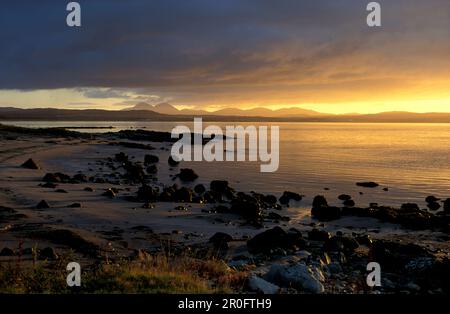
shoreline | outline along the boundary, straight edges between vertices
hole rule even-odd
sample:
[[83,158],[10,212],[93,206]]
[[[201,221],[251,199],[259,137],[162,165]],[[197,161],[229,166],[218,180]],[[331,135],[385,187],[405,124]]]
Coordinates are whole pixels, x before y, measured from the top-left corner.
[[[166,251],[162,243],[167,241],[181,253],[194,248],[195,256],[205,251],[213,252],[235,272],[245,272],[247,284],[242,292],[249,292],[263,288],[251,288],[247,282],[265,280],[277,286],[282,293],[365,293],[401,291],[412,293],[428,293],[425,288],[417,290],[405,288],[409,283],[391,280],[391,288],[372,289],[351,285],[364,279],[363,263],[375,251],[380,258],[405,260],[405,266],[412,261],[425,258],[433,261],[433,267],[442,267],[449,255],[448,233],[440,232],[433,221],[440,221],[448,216],[418,209],[411,205],[403,210],[404,214],[398,216],[399,209],[384,208],[382,204],[374,206],[371,211],[351,206],[340,207],[338,217],[329,216],[337,207],[327,205],[316,206],[325,216],[316,211],[316,218],[311,217],[311,208],[303,206],[301,196],[295,192],[273,196],[238,192],[219,178],[211,178],[215,183],[204,187],[206,193],[193,190],[195,182],[182,182],[179,177],[184,165],[169,165],[166,158],[170,143],[161,141],[161,135],[144,141],[131,138],[124,139],[112,134],[94,134],[57,130],[37,130],[7,127],[0,129],[0,137],[2,144],[0,174],[0,205],[1,250],[9,247],[14,255],[0,257],[0,266],[18,259],[20,242],[28,249],[37,241],[41,249],[50,248],[59,255],[74,249],[78,258],[88,264],[104,259],[106,253],[109,259],[133,259],[140,251],[152,255]],[[300,281],[294,290],[287,289],[285,281],[268,277],[270,268],[279,264],[287,272],[290,267],[299,263],[307,267],[295,271],[321,272],[322,276],[309,276],[316,289],[306,288]],[[31,157],[42,169],[27,169],[19,166]],[[410,281],[427,288],[427,283],[422,283],[423,274],[412,275]],[[53,230],[66,230],[67,239],[53,238]],[[387,247],[397,245],[397,256],[390,256],[386,253]],[[119,141],[142,144],[131,147],[110,144]],[[56,178],[42,180],[48,174],[61,173],[69,177]],[[100,257],[93,257],[80,245],[94,248]],[[41,200],[45,200],[49,208],[35,208]],[[418,245],[421,249],[407,251],[403,246]],[[145,155],[151,155],[149,161],[144,168]],[[272,239],[278,239],[268,246],[267,235]],[[411,223],[417,230],[401,226]],[[391,277],[396,278],[396,270],[390,270]],[[342,289],[336,289],[336,281],[340,282]],[[259,239],[263,239],[264,247],[259,247]],[[48,259],[41,259],[40,263],[53,262]],[[76,235],[86,242],[75,241]],[[175,188],[171,188],[171,182],[179,185]],[[341,252],[347,261],[343,263]]]

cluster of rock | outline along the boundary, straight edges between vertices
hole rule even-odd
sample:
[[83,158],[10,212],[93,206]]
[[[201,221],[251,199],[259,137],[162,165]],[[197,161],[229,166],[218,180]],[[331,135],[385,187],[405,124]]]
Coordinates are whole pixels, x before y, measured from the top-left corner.
[[[252,264],[256,266],[249,274],[247,282],[247,289],[255,292],[272,294],[292,290],[299,292],[314,293],[320,293],[336,291],[336,282],[344,283],[344,291],[354,293],[369,292],[376,289],[386,292],[393,292],[422,293],[430,291],[440,293],[450,290],[448,269],[450,262],[447,258],[437,257],[419,245],[398,241],[374,240],[367,234],[359,234],[345,235],[338,231],[334,235],[322,229],[314,228],[308,232],[305,238],[299,230],[292,228],[286,231],[278,226],[256,235],[247,241],[247,247],[252,256],[237,256],[229,262],[230,267],[241,268]],[[364,284],[367,274],[366,266],[370,261],[375,261],[383,265],[383,276],[382,287],[372,288]],[[234,241],[230,235],[217,233],[210,240],[216,248],[227,249],[229,242]]]
[[[444,200],[444,210],[435,214],[426,210],[420,209],[418,205],[410,203],[404,204],[400,208],[396,208],[385,206],[380,206],[375,203],[366,208],[355,207],[353,202],[348,204],[352,197],[345,195],[338,196],[344,203],[344,207],[329,206],[327,201],[324,196],[319,195],[314,198],[311,211],[311,216],[321,221],[329,221],[336,220],[344,216],[348,216],[369,217],[378,219],[383,222],[395,223],[411,229],[421,230],[424,229],[435,229],[448,231],[450,222],[450,199]],[[426,200],[430,209],[436,210],[441,207],[437,202],[437,198],[429,196]],[[429,205],[436,203],[438,205]]]
[[[289,218],[273,213],[265,214],[265,210],[272,209],[281,209],[281,205],[277,203],[277,198],[272,195],[266,195],[253,192],[249,194],[241,192],[237,192],[229,185],[228,181],[220,180],[214,180],[210,182],[209,190],[202,184],[197,184],[193,189],[186,187],[180,187],[176,184],[162,189],[158,187],[153,187],[147,184],[143,184],[138,190],[135,198],[127,198],[132,201],[153,202],[178,202],[208,204],[218,204],[213,211],[220,213],[228,213],[238,215],[252,223],[260,224],[264,218],[276,220],[285,220]],[[284,192],[294,198],[298,199],[300,195],[290,192]]]

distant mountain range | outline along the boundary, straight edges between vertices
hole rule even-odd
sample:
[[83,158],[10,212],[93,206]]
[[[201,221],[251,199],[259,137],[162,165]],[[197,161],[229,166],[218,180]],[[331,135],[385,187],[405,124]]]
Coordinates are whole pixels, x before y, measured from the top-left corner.
[[203,110],[198,110],[184,109],[180,110],[168,103],[162,103],[155,105],[153,105],[143,102],[128,108],[122,109],[122,111],[145,110],[152,111],[163,114],[174,115],[198,115],[207,116],[205,115],[222,116],[259,117],[268,117],[272,118],[304,116],[312,117],[313,116],[325,116],[330,114],[321,113],[317,111],[294,107],[292,108],[285,108],[277,110],[272,110],[262,107],[250,109],[246,109],[226,108],[211,112]]
[[95,109],[81,110],[58,109],[52,108],[24,109],[9,107],[0,107],[0,121],[12,120],[23,121],[192,121],[194,117],[202,117],[206,121],[223,121],[236,122],[240,121],[257,122],[270,121],[291,122],[329,122],[406,123],[450,123],[450,113],[423,113],[401,112],[386,112],[374,114],[354,114],[336,115],[326,114],[299,108],[272,110],[261,108],[247,110],[235,109],[224,109],[213,112],[185,110],[179,110],[169,104],[161,104],[154,106],[147,104],[139,104],[125,110],[99,110]]

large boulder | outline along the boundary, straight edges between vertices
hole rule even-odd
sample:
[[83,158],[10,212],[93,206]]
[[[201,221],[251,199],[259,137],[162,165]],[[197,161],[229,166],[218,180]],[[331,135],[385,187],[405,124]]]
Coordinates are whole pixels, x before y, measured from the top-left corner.
[[182,168],[184,169],[180,169],[180,173],[178,175],[179,179],[182,181],[188,182],[196,180],[198,177],[198,176],[194,171],[194,170],[187,168]]
[[326,241],[330,239],[331,238],[331,234],[328,232],[324,230],[320,230],[315,228],[308,232],[308,239],[314,241]]
[[181,188],[176,190],[173,194],[173,199],[178,202],[192,202],[193,198],[193,192],[191,189],[184,187]]
[[209,242],[213,244],[216,249],[228,249],[228,242],[232,241],[233,239],[234,238],[230,235],[222,232],[216,232],[209,240]]
[[275,284],[286,287],[291,287],[303,291],[316,294],[325,292],[324,286],[322,282],[325,280],[323,273],[317,268],[313,266],[307,266],[304,262],[291,265],[286,265],[276,264],[272,265],[269,271],[265,276],[266,280]]
[[137,196],[138,200],[142,201],[151,202],[156,201],[157,197],[158,199],[158,194],[157,190],[148,185],[144,184],[138,189],[137,194]]
[[198,194],[203,194],[206,190],[205,186],[202,184],[198,184],[194,187],[194,191]]
[[34,160],[30,158],[31,159],[29,159],[22,164],[21,167],[28,169],[31,169],[36,170],[40,169],[40,167]]
[[382,240],[376,240],[372,245],[371,254],[374,260],[381,264],[387,270],[395,270],[397,271],[402,269],[413,259],[421,257],[433,257],[427,250],[418,245],[411,243],[396,242],[392,241]]
[[155,163],[158,163],[159,161],[159,157],[155,155],[153,155],[147,154],[146,156],[145,154],[144,160],[144,164],[147,165]]
[[43,177],[42,181],[46,182],[57,183],[61,183],[59,182],[65,183],[69,182],[71,179],[72,178],[68,175],[61,173],[48,173]]
[[270,253],[271,250],[279,248],[284,249],[301,249],[306,247],[307,243],[302,237],[301,233],[297,232],[285,232],[282,228],[278,226],[263,232],[256,235],[251,239],[247,241],[247,245],[249,252],[254,253]]
[[149,166],[146,169],[147,174],[156,174],[158,171],[157,166],[153,164]]
[[311,211],[311,216],[321,221],[329,221],[336,220],[340,218],[341,218],[342,212],[341,208],[332,206],[325,206],[321,207],[313,207]]
[[81,173],[77,173],[79,174],[74,175],[71,181],[74,183],[84,183],[88,182],[88,177],[85,175]]
[[210,190],[216,192],[221,193],[225,193],[229,187],[229,185],[228,181],[222,180],[214,180],[210,182]]
[[250,291],[258,293],[267,294],[276,294],[280,291],[280,287],[269,282],[257,276],[253,275],[248,278],[247,282],[247,286]]
[[315,208],[323,207],[327,207],[328,205],[327,201],[325,197],[321,195],[317,195],[313,200],[312,207]]
[[115,154],[115,160],[118,162],[125,163],[123,162],[128,162],[128,154],[127,156],[124,152],[120,152],[120,153]]
[[41,200],[36,206],[37,209],[46,209],[50,208],[50,206],[45,200]]
[[282,228],[278,226],[258,234],[254,236],[254,237],[247,241],[247,245],[250,253],[269,253],[273,249],[282,247],[286,244],[284,243],[286,236],[286,232]]
[[7,247],[3,248],[0,252],[0,256],[6,256],[11,257],[9,256],[14,256],[15,254],[13,250]]
[[299,201],[303,200],[302,199],[302,195],[299,194],[294,192],[286,191],[285,191],[279,200],[281,204],[286,205],[288,205],[290,200]]
[[144,180],[145,176],[144,168],[141,164],[129,162],[124,163],[124,168],[126,172],[126,177],[130,180],[134,182],[141,182]]
[[258,222],[262,220],[262,210],[261,205],[258,200],[253,197],[249,195],[245,195],[241,194],[240,196],[232,201],[230,211],[241,216],[245,219],[252,222]]
[[431,203],[439,201],[441,199],[436,198],[436,197],[431,195],[431,196],[426,197],[425,201],[428,203]]
[[429,202],[427,205],[427,206],[430,210],[435,211],[439,209],[440,209],[441,205],[437,202]]

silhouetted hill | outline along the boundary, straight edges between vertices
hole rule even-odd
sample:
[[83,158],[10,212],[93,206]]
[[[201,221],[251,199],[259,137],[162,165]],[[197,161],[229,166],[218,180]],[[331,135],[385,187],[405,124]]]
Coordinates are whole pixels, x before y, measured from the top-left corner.
[[313,110],[298,108],[285,108],[277,110],[273,110],[261,107],[249,109],[226,108],[210,112],[202,110],[195,110],[187,109],[179,110],[170,104],[168,103],[164,103],[153,105],[143,102],[145,103],[139,103],[131,107],[123,109],[122,111],[141,110],[148,110],[163,114],[176,115],[196,115],[227,116],[237,116],[260,117],[282,117],[305,116],[323,116],[329,114],[320,113]]
[[[9,107],[0,108],[0,120],[20,120],[24,121],[29,120],[52,121],[192,121],[194,117],[202,117],[206,121],[239,121],[260,122],[264,121],[297,122],[350,122],[403,123],[450,123],[450,113],[422,113],[400,112],[387,112],[375,114],[363,114],[329,115],[324,114],[316,115],[307,115],[299,116],[291,115],[288,117],[270,117],[238,115],[234,115],[234,111],[222,111],[222,115],[214,115],[210,113],[206,115],[200,113],[192,114],[181,114],[171,115],[159,113],[148,110],[128,110],[116,111],[92,109],[86,110],[74,110],[49,108],[29,109],[21,109]],[[261,111],[250,111],[254,114],[265,114]],[[190,111],[177,110],[182,113]]]

